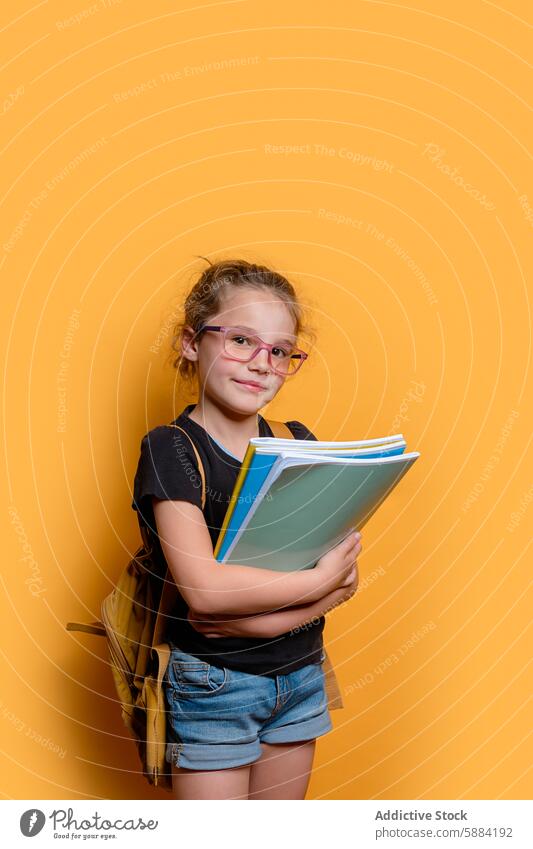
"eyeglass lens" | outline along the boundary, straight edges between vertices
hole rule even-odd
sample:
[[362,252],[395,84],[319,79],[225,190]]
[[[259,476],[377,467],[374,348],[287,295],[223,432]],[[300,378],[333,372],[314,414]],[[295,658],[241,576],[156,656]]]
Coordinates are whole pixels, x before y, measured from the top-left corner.
[[[258,337],[244,334],[243,332],[236,329],[228,329],[225,334],[225,350],[231,356],[244,361],[249,361],[257,348],[261,343]],[[292,358],[291,355],[294,351],[294,347],[287,345],[280,344],[279,346],[273,346],[271,357],[271,361],[274,368],[279,371],[286,374],[290,374],[296,371],[302,361],[300,358]]]

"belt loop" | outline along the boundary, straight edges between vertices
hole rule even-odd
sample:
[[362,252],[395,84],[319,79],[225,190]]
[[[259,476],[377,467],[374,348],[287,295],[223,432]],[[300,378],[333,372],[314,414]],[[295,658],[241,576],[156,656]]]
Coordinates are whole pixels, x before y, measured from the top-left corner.
[[274,709],[273,714],[275,714],[281,709],[282,705],[282,676],[276,674],[276,704]]

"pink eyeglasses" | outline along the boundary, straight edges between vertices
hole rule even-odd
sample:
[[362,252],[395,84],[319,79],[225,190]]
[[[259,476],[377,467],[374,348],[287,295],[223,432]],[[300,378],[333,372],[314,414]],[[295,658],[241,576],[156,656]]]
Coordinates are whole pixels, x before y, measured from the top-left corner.
[[289,343],[271,344],[266,343],[258,336],[251,334],[237,327],[204,325],[198,329],[197,334],[206,331],[215,331],[223,333],[223,338],[225,355],[231,359],[243,362],[250,362],[264,347],[268,352],[268,360],[273,371],[281,375],[290,376],[296,373],[308,356],[306,352],[293,346]]

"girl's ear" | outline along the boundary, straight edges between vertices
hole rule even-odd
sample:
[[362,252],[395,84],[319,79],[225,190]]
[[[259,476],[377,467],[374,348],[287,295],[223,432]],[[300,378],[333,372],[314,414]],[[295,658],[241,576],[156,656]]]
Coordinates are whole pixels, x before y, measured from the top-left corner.
[[194,339],[195,333],[192,327],[188,326],[183,328],[182,337],[182,353],[183,357],[193,362],[198,360],[198,341]]

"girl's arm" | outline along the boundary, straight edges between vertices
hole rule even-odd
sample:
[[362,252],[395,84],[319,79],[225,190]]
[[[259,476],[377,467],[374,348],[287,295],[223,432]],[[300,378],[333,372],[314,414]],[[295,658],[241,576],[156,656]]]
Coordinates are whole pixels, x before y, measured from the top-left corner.
[[267,638],[275,637],[294,629],[298,628],[324,615],[332,609],[348,600],[355,594],[358,584],[358,576],[357,565],[355,564],[345,585],[327,594],[317,601],[310,604],[291,607],[281,611],[228,619],[226,614],[221,614],[208,616],[202,615],[193,610],[189,610],[187,617],[193,628],[208,637],[222,637],[233,636]]
[[310,604],[341,585],[349,573],[360,547],[353,533],[323,556],[313,569],[282,573],[272,570],[239,565],[221,564],[215,560],[210,535],[202,512],[197,506],[185,501],[158,500],[154,497],[152,501],[158,534],[166,562],[180,592],[189,607],[202,614],[252,614],[275,610],[297,604]]

